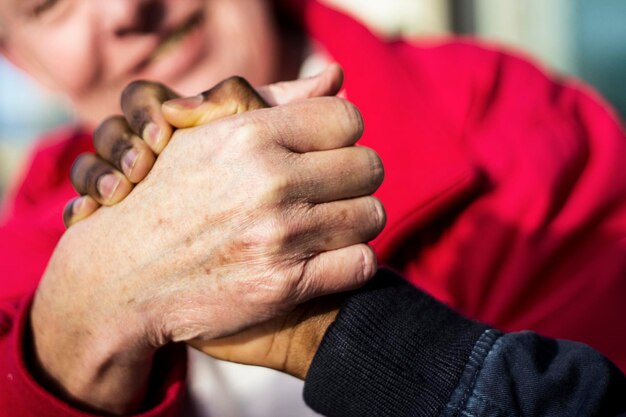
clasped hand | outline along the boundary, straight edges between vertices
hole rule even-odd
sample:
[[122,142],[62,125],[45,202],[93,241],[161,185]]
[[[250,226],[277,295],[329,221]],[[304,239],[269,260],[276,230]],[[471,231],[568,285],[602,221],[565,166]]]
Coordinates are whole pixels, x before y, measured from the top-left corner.
[[[265,87],[256,92],[240,79],[232,79],[197,97],[182,99],[162,85],[143,82],[133,84],[125,92],[121,103],[125,115],[108,119],[95,131],[94,142],[98,155],[85,155],[77,161],[71,177],[82,197],[68,206],[66,220],[73,225],[59,243],[35,297],[31,316],[35,353],[42,369],[66,396],[100,410],[119,412],[131,409],[135,397],[110,385],[133,371],[146,381],[150,372],[142,372],[155,349],[173,341],[187,341],[219,357],[250,363],[258,344],[265,345],[278,333],[308,320],[312,314],[300,312],[295,320],[284,315],[312,298],[360,287],[376,272],[376,259],[367,243],[383,229],[386,217],[381,203],[371,196],[383,179],[382,163],[374,151],[354,145],[363,132],[363,121],[357,109],[348,102],[333,96],[341,84],[341,73],[335,66],[316,78]],[[268,355],[266,366],[279,367],[286,351]],[[245,345],[240,354],[233,352],[236,345]],[[291,373],[302,374],[301,363]]]

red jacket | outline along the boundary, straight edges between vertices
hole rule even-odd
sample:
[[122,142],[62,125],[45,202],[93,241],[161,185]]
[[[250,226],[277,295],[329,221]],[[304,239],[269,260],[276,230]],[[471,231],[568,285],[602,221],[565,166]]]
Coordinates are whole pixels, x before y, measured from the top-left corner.
[[[528,61],[472,41],[424,41],[416,44],[383,42],[353,20],[312,0],[300,0],[298,8],[307,31],[345,68],[347,97],[361,109],[367,129],[361,143],[377,150],[386,165],[386,179],[378,194],[388,212],[388,227],[373,244],[382,262],[397,268],[415,284],[468,315],[506,330],[531,329],[553,337],[579,340],[595,347],[626,370],[626,322],[619,318],[626,314],[626,187],[626,136],[616,116],[594,92],[572,80],[554,80]],[[76,155],[91,148],[89,135],[64,129],[39,146],[29,169],[9,206],[0,234],[0,410],[7,415],[50,416],[83,416],[41,389],[29,374],[21,354],[29,300],[63,229],[61,214],[64,203],[74,195],[67,174]],[[184,354],[179,352],[162,358],[163,377],[152,399],[158,404],[144,415],[161,416],[174,415],[184,387]]]

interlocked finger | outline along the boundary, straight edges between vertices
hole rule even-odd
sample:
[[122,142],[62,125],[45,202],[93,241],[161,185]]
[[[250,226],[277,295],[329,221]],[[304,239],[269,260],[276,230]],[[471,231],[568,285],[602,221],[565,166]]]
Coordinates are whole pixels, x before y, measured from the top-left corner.
[[160,83],[145,81],[134,81],[126,87],[122,95],[121,104],[122,110],[130,128],[137,135],[145,140],[148,145],[156,154],[160,154],[166,146],[170,139],[173,132],[171,125],[164,118],[161,111],[162,103],[180,96]]
[[133,133],[125,118],[121,116],[113,116],[102,123],[94,133],[93,141],[95,149],[100,156],[125,174],[128,180],[133,183],[137,183],[144,179],[152,167],[155,161],[155,157],[153,152],[143,140]]
[[[345,100],[335,97],[320,97],[291,103],[283,106],[262,110],[244,115],[245,123],[256,124],[268,130],[267,139],[282,146],[291,152],[300,153],[337,149],[353,145],[360,139],[364,130],[364,122],[361,114],[355,105]],[[267,144],[260,142],[262,147]]]
[[268,107],[268,105],[253,87],[243,77],[231,77],[221,82],[211,89],[197,96],[172,100],[164,103],[162,107],[163,115],[170,124],[177,128],[189,128],[203,125],[222,118],[250,111]]
[[297,161],[299,165],[297,179],[298,185],[288,184],[287,190],[289,197],[303,199],[311,203],[321,203],[363,196],[373,194],[382,183],[384,176],[384,170],[382,162],[376,152],[369,148],[358,146],[353,146],[334,150],[313,152],[297,155]]
[[272,107],[291,103],[297,101],[315,97],[330,96],[334,96],[338,94],[343,84],[344,77],[342,68],[337,64],[331,64],[322,72],[312,77],[303,78],[293,81],[280,82],[261,87],[257,90],[259,94]]
[[322,296],[352,290],[360,287],[373,277],[377,270],[377,259],[372,248],[365,244],[358,244],[331,251],[323,252],[306,261],[302,268],[301,278],[291,297],[294,303],[298,304]]
[[87,153],[82,155],[77,158],[73,166],[70,174],[70,178],[77,192],[82,195],[89,195],[100,204],[109,206],[117,203],[123,199],[132,189],[132,185],[128,179],[111,164],[96,155]]
[[319,253],[338,249],[356,244],[368,242],[376,237],[384,228],[386,221],[386,215],[382,203],[374,197],[369,196],[314,205],[308,209],[307,217],[308,221],[301,232],[297,236],[298,242],[292,242],[304,253]]
[[74,199],[67,203],[63,212],[63,218],[66,228],[68,228],[93,214],[101,205],[89,195],[85,195]]

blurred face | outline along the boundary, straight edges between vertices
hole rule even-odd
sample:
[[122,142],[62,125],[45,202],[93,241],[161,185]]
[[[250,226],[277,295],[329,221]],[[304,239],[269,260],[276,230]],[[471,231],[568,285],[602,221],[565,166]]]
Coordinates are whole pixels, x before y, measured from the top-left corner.
[[125,85],[136,79],[148,79],[163,82],[182,94],[195,94],[210,87],[218,81],[231,75],[242,75],[256,85],[268,83],[280,76],[277,72],[278,40],[270,8],[265,0],[0,0],[0,15],[2,51],[11,61],[49,88],[63,93],[71,99],[79,115],[87,122],[93,124],[113,113],[119,113],[119,96]]

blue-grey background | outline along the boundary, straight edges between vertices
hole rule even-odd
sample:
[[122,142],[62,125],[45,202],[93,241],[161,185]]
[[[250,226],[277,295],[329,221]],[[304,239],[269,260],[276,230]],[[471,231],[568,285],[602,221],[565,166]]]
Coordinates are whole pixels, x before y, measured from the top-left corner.
[[575,26],[574,30],[576,73],[593,85],[608,99],[617,107],[623,117],[626,117],[626,0],[575,0]]

